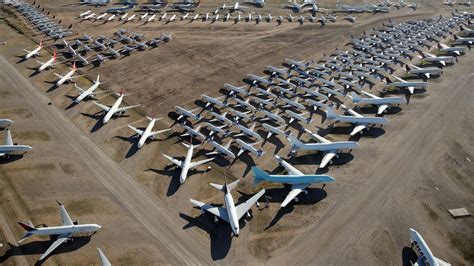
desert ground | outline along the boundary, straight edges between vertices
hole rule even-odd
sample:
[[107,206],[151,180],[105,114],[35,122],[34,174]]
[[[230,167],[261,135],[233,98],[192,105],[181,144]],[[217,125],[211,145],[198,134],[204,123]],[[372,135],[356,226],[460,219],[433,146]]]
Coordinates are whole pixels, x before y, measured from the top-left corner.
[[[66,73],[69,65],[58,65],[54,70],[34,75],[35,60],[19,62],[24,49],[32,49],[41,38],[19,14],[8,8],[2,8],[0,24],[0,56],[0,116],[16,120],[12,130],[14,141],[33,146],[34,150],[24,156],[0,161],[0,242],[5,245],[0,251],[0,263],[8,265],[34,264],[51,243],[48,239],[34,238],[22,244],[17,243],[23,232],[17,221],[31,220],[36,225],[56,225],[60,222],[56,199],[63,202],[74,220],[102,224],[102,229],[92,236],[84,236],[62,246],[45,261],[45,265],[98,263],[95,247],[101,248],[113,264],[208,264],[212,263],[350,265],[400,265],[408,262],[414,255],[410,248],[408,228],[415,228],[422,234],[436,256],[455,265],[468,265],[474,262],[474,222],[472,218],[453,219],[447,210],[462,207],[474,211],[473,167],[474,149],[473,127],[474,95],[471,84],[474,77],[474,55],[471,51],[459,58],[459,62],[446,68],[441,78],[432,80],[426,92],[412,97],[408,105],[403,105],[386,115],[391,124],[372,130],[357,139],[362,147],[341,156],[326,170],[317,170],[322,155],[302,152],[289,161],[304,173],[327,173],[337,180],[323,188],[314,185],[300,202],[283,209],[278,208],[289,189],[279,185],[263,184],[253,188],[250,167],[254,165],[273,173],[283,172],[271,155],[275,152],[286,158],[289,148],[284,139],[274,137],[261,144],[266,154],[259,158],[246,155],[232,163],[220,158],[211,163],[212,171],[201,168],[179,187],[178,170],[169,167],[161,153],[179,157],[186,151],[178,137],[183,130],[174,123],[176,104],[193,110],[201,105],[200,95],[220,96],[223,83],[246,85],[243,80],[248,73],[262,75],[266,65],[280,66],[285,58],[301,60],[320,59],[323,53],[329,54],[337,47],[344,48],[350,37],[379,26],[390,18],[399,21],[449,14],[452,10],[430,1],[421,1],[418,11],[404,9],[387,14],[361,15],[355,24],[340,21],[321,28],[319,24],[269,23],[184,23],[123,23],[81,22],[74,18],[89,7],[75,5],[76,1],[36,1],[80,35],[110,35],[121,27],[157,38],[162,32],[174,35],[169,43],[119,59],[107,61],[99,67],[85,66],[78,71],[86,76],[79,79],[78,84],[85,89],[98,74],[105,83],[101,88],[114,91],[124,88],[130,95],[126,97],[126,104],[143,104],[139,108],[103,126],[99,121],[98,108],[90,100],[71,107],[71,98],[78,94],[72,84],[54,88],[51,83],[57,80],[53,73]],[[241,222],[242,232],[238,238],[232,237],[227,225],[222,222],[215,224],[212,217],[192,208],[189,197],[208,203],[222,203],[222,194],[209,186],[208,182],[223,183],[225,174],[229,180],[243,179],[234,197],[239,203],[264,187],[271,198],[269,208],[253,207],[252,218]],[[146,127],[146,116],[152,114],[166,118],[157,123],[156,129],[173,128],[170,132],[137,151],[133,132],[126,126]],[[347,139],[351,128],[339,127],[329,131],[321,120],[322,114],[315,113],[309,128],[333,140]],[[194,160],[204,159],[211,146],[203,143],[197,150]],[[108,92],[97,96],[99,102],[111,105],[116,97]],[[280,3],[270,3],[271,14],[288,14],[279,8]],[[202,9],[213,10],[217,4],[207,1]],[[43,53],[37,60],[46,61],[51,55]],[[49,53],[56,45],[51,41],[47,41]]]

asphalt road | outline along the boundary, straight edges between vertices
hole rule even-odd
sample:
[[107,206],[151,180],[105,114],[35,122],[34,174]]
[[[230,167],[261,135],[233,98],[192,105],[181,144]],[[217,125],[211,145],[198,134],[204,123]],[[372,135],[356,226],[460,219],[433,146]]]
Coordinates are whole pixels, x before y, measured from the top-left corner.
[[86,166],[90,168],[97,178],[124,207],[142,224],[157,241],[160,247],[156,252],[162,253],[167,260],[185,264],[207,264],[211,262],[207,245],[191,232],[184,232],[180,225],[179,217],[175,217],[165,208],[160,206],[154,196],[142,187],[129,175],[118,166],[67,117],[56,106],[48,105],[49,99],[44,94],[31,85],[28,79],[22,76],[4,57],[0,56],[0,80],[7,81],[1,84],[12,84],[14,90],[20,92],[29,108],[38,115],[54,130],[62,136],[65,144],[78,153]]

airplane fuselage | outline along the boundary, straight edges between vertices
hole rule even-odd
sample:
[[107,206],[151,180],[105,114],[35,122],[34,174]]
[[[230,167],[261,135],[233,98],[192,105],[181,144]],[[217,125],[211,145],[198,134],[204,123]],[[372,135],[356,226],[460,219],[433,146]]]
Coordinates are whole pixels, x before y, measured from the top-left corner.
[[57,235],[70,234],[81,233],[94,232],[100,229],[101,227],[100,225],[94,224],[82,224],[78,225],[58,226],[39,228],[28,232],[34,235]]
[[194,145],[190,145],[190,147],[187,152],[186,156],[182,164],[182,169],[180,175],[180,182],[182,185],[185,181],[186,180],[189,169],[189,168],[193,154]]
[[224,198],[225,204],[227,211],[230,225],[233,232],[237,237],[239,234],[240,228],[237,213],[235,206],[235,204],[231,194],[229,192],[225,194]]
[[105,124],[110,121],[110,120],[112,117],[117,111],[123,100],[124,95],[121,95],[116,101],[110,108],[108,112],[106,114],[103,119],[103,124]]
[[141,147],[143,147],[147,140],[150,136],[152,131],[155,124],[155,119],[152,119],[148,125],[140,138],[138,143],[137,146],[140,150]]
[[41,72],[48,68],[52,66],[55,60],[55,58],[52,58],[46,62],[38,68],[38,72]]
[[85,99],[87,97],[93,94],[93,93],[97,88],[99,85],[100,84],[96,82],[88,89],[84,92],[79,95],[74,101],[76,103],[78,103]]
[[357,148],[360,145],[356,142],[352,141],[336,141],[338,142],[324,143],[307,143],[300,145],[292,145],[292,149],[295,150],[300,149],[307,150],[328,151],[340,150]]
[[70,71],[64,76],[59,80],[57,81],[56,86],[59,86],[63,84],[67,81],[69,81],[74,74],[76,70],[74,69],[73,69]]
[[25,59],[28,59],[32,57],[32,56],[36,56],[39,55],[39,51],[43,48],[40,46],[38,47],[29,53],[25,56]]

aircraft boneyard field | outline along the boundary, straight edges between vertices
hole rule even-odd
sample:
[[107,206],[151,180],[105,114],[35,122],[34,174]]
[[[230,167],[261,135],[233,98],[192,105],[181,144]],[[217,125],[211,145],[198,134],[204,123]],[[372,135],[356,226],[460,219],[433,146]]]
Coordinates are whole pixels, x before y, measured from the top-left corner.
[[[66,50],[61,40],[46,40],[13,6],[0,5],[0,118],[15,120],[10,128],[14,142],[32,146],[33,150],[23,155],[0,159],[0,264],[13,265],[34,264],[53,242],[47,237],[32,237],[19,245],[19,240],[25,232],[17,222],[31,220],[35,227],[60,225],[61,221],[56,201],[62,202],[72,218],[82,224],[95,223],[103,227],[92,235],[84,234],[60,246],[42,263],[49,264],[99,264],[96,248],[100,248],[112,264],[207,264],[211,263],[349,265],[401,265],[417,258],[410,246],[409,228],[414,228],[421,234],[435,256],[454,265],[474,264],[474,220],[470,217],[453,219],[447,209],[462,208],[474,212],[473,166],[474,154],[474,92],[471,85],[474,78],[474,53],[467,48],[454,64],[442,68],[442,76],[428,79],[427,90],[410,95],[408,104],[391,107],[383,116],[390,122],[382,127],[377,126],[351,137],[352,125],[339,123],[331,127],[323,109],[303,115],[312,122],[296,121],[283,129],[306,143],[316,141],[298,127],[302,126],[332,141],[353,140],[361,145],[356,149],[343,151],[327,167],[319,169],[323,153],[299,150],[296,156],[290,157],[291,146],[284,136],[267,137],[267,132],[261,125],[262,114],[258,114],[256,132],[264,139],[254,147],[265,152],[261,157],[245,152],[235,160],[218,156],[211,162],[191,170],[184,184],[179,184],[180,169],[171,164],[162,154],[183,160],[187,150],[181,143],[203,144],[194,148],[193,162],[213,157],[205,154],[214,150],[208,141],[179,136],[186,132],[175,120],[178,116],[174,106],[198,110],[204,121],[186,120],[195,129],[202,124],[201,133],[207,137],[210,133],[204,124],[212,118],[201,93],[216,98],[229,93],[222,86],[226,83],[249,89],[247,74],[263,76],[265,67],[271,65],[282,69],[285,58],[317,63],[338,49],[352,51],[351,39],[393,22],[417,21],[426,18],[450,17],[454,9],[437,1],[420,1],[416,11],[406,7],[379,14],[358,14],[355,24],[343,19],[344,15],[339,13],[336,23],[293,23],[218,22],[156,21],[150,23],[113,21],[109,22],[76,19],[80,13],[90,10],[98,14],[111,6],[98,8],[80,5],[75,1],[35,1],[43,8],[76,34],[63,38],[70,43],[85,34],[96,38],[101,35],[109,37],[121,29],[145,35],[146,41],[169,33],[173,37],[167,42],[94,65],[79,65],[75,81],[80,88],[88,89],[99,74],[101,85],[94,99],[98,103],[111,106],[118,98],[113,92],[128,94],[122,106],[142,105],[103,125],[101,109],[89,99],[72,105],[79,92],[72,83],[56,86],[57,74],[65,76],[72,64],[56,64],[54,69],[36,74],[37,61],[46,62],[56,48],[61,63],[71,58],[61,53]],[[240,219],[240,235],[235,237],[227,223],[193,207],[190,198],[211,204],[223,204],[223,194],[207,183],[223,184],[225,176],[228,182],[242,179],[232,193],[237,205],[264,188],[267,192],[251,210],[251,216]],[[303,173],[331,175],[336,181],[326,185],[314,184],[286,207],[279,208],[291,188],[277,183],[264,182],[254,187],[251,167],[255,165],[269,173],[282,174],[284,170],[272,156],[276,153]],[[172,129],[157,135],[139,150],[136,145],[138,139],[128,125],[144,130],[150,121],[145,116],[165,118],[156,122],[153,131]],[[291,10],[281,8],[282,3],[270,2],[265,9],[249,8],[263,14],[287,15]],[[35,59],[23,60],[24,49],[32,51],[43,38],[45,47]],[[354,108],[350,97],[339,97],[341,101],[333,107],[339,115],[343,113],[341,104]],[[223,3],[202,1],[201,11],[210,13]],[[367,84],[363,89],[378,96],[384,85],[379,78],[371,89]],[[373,118],[378,108],[363,107],[355,111]],[[233,138],[219,136],[213,139],[224,146]],[[416,52],[413,60],[403,59],[417,66],[423,62]],[[394,75],[405,78],[406,74],[398,63]],[[235,155],[240,149],[235,139],[230,146]],[[221,114],[231,109],[216,107],[211,110]],[[474,12],[473,8],[457,7],[461,11]],[[279,112],[288,123],[289,117],[283,110]],[[453,36],[449,35],[440,42],[449,43]],[[234,125],[229,129],[236,134],[241,131]],[[232,107],[236,101],[230,96],[228,103]],[[257,139],[244,137],[248,144]],[[326,1],[322,7],[335,7]],[[249,91],[256,96],[256,85]],[[356,1],[343,1],[349,4],[361,4]],[[400,96],[392,91],[385,96]],[[243,120],[248,128],[254,123]]]

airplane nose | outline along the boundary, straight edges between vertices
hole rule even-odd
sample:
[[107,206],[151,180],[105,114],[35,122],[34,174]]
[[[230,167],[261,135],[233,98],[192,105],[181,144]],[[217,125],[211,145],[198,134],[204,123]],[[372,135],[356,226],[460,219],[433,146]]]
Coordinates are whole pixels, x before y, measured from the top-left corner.
[[97,229],[100,229],[103,228],[99,225],[97,225]]

